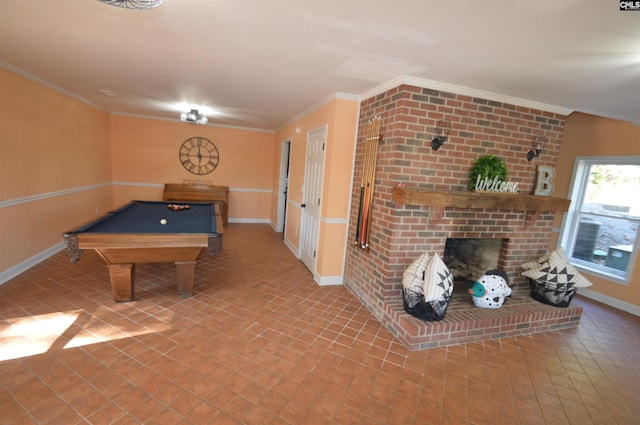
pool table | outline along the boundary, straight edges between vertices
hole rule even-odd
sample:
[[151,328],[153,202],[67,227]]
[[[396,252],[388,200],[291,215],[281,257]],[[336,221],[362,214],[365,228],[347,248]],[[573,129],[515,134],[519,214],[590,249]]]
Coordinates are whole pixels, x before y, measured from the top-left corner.
[[64,233],[63,236],[67,244],[67,251],[73,263],[79,260],[83,249],[94,249],[107,264],[109,271],[114,300],[119,303],[133,300],[135,283],[135,263],[172,262],[176,264],[178,296],[188,297],[193,295],[193,285],[196,261],[203,249],[208,248],[209,254],[213,255],[222,250],[223,227],[219,203],[201,203],[179,204],[168,202],[144,201],[133,201],[118,209],[110,212],[91,222]]

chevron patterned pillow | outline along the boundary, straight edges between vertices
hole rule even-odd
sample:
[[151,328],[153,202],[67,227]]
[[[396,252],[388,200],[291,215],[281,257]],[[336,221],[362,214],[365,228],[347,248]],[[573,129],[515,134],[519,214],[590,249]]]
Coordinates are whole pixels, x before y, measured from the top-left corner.
[[425,301],[449,301],[453,291],[453,276],[445,264],[440,258],[436,252],[430,259],[425,271],[424,280],[424,289]]

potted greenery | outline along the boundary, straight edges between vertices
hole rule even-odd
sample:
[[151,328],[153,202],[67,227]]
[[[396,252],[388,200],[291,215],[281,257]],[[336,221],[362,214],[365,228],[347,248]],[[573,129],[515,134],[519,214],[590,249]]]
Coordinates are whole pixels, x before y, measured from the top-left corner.
[[507,181],[507,169],[503,160],[496,156],[492,155],[485,155],[475,159],[474,164],[469,174],[469,181],[468,183],[469,189],[474,190],[479,177],[483,180],[487,178],[492,181],[496,177],[501,181]]

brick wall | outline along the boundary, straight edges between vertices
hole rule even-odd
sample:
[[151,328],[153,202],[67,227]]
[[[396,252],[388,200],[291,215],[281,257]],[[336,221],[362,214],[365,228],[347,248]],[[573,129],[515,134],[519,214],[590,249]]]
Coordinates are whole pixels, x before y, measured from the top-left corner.
[[[381,139],[378,154],[372,217],[370,250],[364,251],[353,245],[348,248],[344,283],[381,320],[388,303],[396,304],[401,298],[401,281],[403,271],[414,259],[425,251],[443,256],[446,238],[504,238],[499,266],[509,274],[511,283],[520,286],[528,285],[520,275],[520,263],[532,260],[547,250],[555,213],[542,213],[534,223],[526,223],[526,212],[497,210],[446,208],[442,217],[430,216],[430,208],[398,205],[391,198],[393,186],[402,182],[407,186],[440,190],[467,191],[469,172],[475,159],[486,154],[498,155],[506,162],[509,181],[518,182],[521,193],[532,194],[535,184],[537,164],[555,167],[566,116],[494,101],[406,85],[402,85],[362,102],[361,109],[350,223],[350,239],[354,240],[364,156],[364,140],[367,122],[376,115],[381,117]],[[438,120],[450,120],[451,128],[448,141],[437,151],[430,149]],[[543,134],[549,139],[540,157],[529,163],[526,156],[534,136]]]

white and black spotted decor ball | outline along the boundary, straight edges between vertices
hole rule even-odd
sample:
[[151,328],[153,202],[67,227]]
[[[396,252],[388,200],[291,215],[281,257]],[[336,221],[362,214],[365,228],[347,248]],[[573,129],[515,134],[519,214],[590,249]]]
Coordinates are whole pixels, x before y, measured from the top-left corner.
[[468,291],[472,295],[472,299],[476,307],[487,308],[498,308],[502,306],[506,298],[511,295],[512,290],[508,285],[508,278],[505,272],[498,270],[493,270],[487,272],[476,281]]

